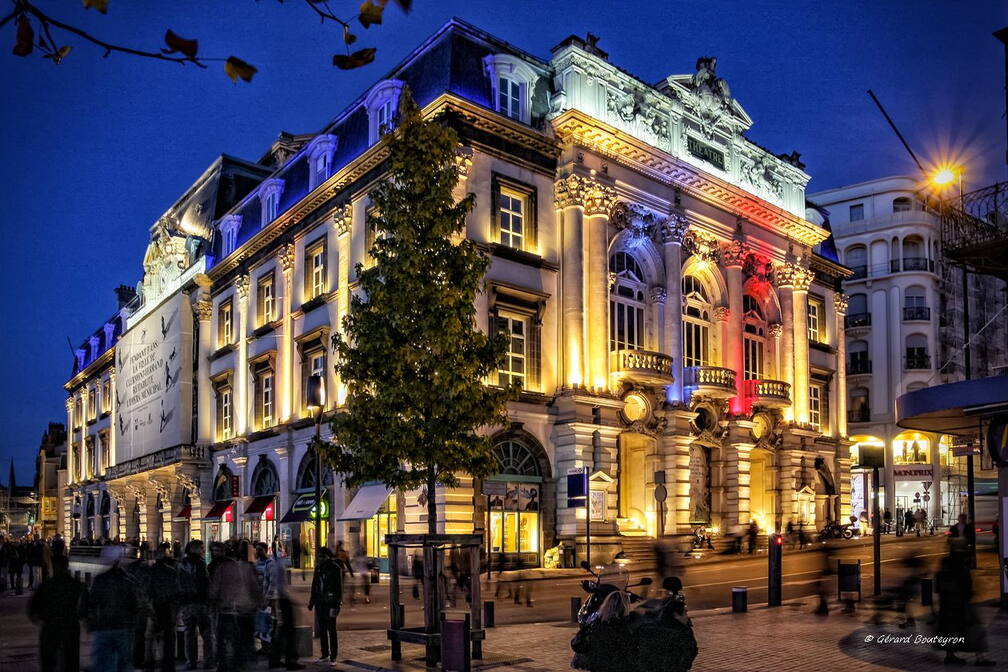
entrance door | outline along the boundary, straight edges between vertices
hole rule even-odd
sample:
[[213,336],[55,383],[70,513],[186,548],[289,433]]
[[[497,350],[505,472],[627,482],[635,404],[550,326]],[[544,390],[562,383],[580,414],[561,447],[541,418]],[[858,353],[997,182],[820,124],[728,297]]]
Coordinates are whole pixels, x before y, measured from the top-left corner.
[[623,434],[620,438],[620,463],[619,496],[621,525],[621,531],[629,533],[648,534],[647,507],[647,490],[646,485],[649,480],[646,470],[646,456],[653,439],[640,434]]

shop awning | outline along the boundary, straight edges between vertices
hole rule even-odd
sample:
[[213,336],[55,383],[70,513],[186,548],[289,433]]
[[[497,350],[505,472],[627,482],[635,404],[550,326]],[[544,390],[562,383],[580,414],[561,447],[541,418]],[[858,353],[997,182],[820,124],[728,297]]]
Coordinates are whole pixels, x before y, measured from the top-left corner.
[[175,514],[174,518],[177,520],[187,520],[191,518],[191,505],[185,505]]
[[354,496],[351,502],[337,520],[349,521],[370,519],[376,513],[389,496],[391,490],[383,484],[371,484],[362,486]]
[[275,499],[275,495],[269,495],[267,496],[259,496],[254,498],[245,509],[245,516],[261,516]]
[[[316,507],[316,502],[314,492],[304,493],[297,496],[290,509],[279,522],[284,523],[295,523],[304,522],[315,518],[312,514]],[[322,490],[322,498],[321,515],[324,519],[328,514],[328,508],[326,496],[326,490]]]
[[228,511],[233,504],[233,500],[225,500],[223,501],[217,501],[206,515],[202,516],[204,520],[218,520],[222,518],[227,510]]

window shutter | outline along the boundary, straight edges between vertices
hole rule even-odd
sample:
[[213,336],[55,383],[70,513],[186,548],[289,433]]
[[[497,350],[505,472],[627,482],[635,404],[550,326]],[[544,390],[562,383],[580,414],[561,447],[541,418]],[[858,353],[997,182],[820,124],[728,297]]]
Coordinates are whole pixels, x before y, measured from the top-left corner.
[[535,391],[541,391],[541,323],[534,318],[529,320],[529,329],[527,345],[527,367],[528,389]]
[[254,380],[254,426],[257,430],[262,428],[262,404],[263,398],[262,389],[263,387],[261,374],[257,374]]
[[491,188],[491,211],[492,215],[491,220],[490,243],[500,243],[500,183],[496,176],[492,179]]
[[534,188],[529,194],[527,200],[527,211],[525,214],[526,240],[525,249],[528,251],[538,253],[537,234],[538,229],[537,214],[537,193]]
[[223,430],[223,420],[222,397],[220,388],[216,388],[216,436],[221,438]]

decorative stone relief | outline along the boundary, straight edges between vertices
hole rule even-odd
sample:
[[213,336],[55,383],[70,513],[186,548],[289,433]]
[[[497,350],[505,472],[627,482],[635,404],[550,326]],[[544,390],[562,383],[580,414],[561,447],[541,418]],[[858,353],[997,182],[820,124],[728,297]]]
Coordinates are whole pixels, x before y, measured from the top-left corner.
[[576,175],[570,175],[555,181],[555,204],[558,209],[579,205],[583,207],[587,216],[604,215],[609,216],[615,201],[615,190],[611,187],[602,184],[595,180]]
[[342,236],[350,231],[352,219],[352,204],[347,203],[336,209],[333,215],[333,223],[338,236]]
[[248,298],[250,283],[250,279],[248,275],[240,275],[235,280],[235,288],[241,300],[244,300]]
[[661,242],[665,243],[682,244],[689,230],[689,223],[685,214],[680,211],[673,211],[663,220],[656,225],[656,231]]
[[716,306],[713,310],[713,316],[716,321],[721,322],[727,322],[730,316],[730,308],[723,306]]
[[291,271],[293,269],[295,258],[295,247],[293,243],[289,243],[280,248],[277,257],[278,261],[284,273]]
[[665,287],[659,286],[650,287],[650,298],[652,303],[665,304],[667,297],[667,292]]
[[696,70],[691,81],[691,87],[695,96],[691,102],[694,111],[698,118],[701,132],[709,139],[713,139],[715,131],[726,118],[730,118],[732,100],[729,88],[725,80],[716,75],[716,67],[717,59],[713,57],[699,57],[696,63]]
[[769,337],[776,339],[781,337],[783,330],[782,323],[771,323],[768,327],[767,333]]
[[716,263],[719,261],[719,246],[717,240],[713,237],[691,229],[683,238],[683,249],[689,255],[694,255],[709,262]]
[[461,146],[456,150],[455,159],[460,181],[468,178],[473,164],[473,159],[474,153],[472,148],[467,146]]
[[835,293],[833,298],[835,310],[838,315],[844,315],[847,313],[849,304],[849,296],[842,293]]
[[746,257],[743,264],[743,271],[746,276],[756,279],[762,282],[770,282],[773,276],[773,264],[767,257],[754,253],[750,252]]
[[211,319],[213,312],[213,304],[211,300],[207,299],[198,299],[194,305],[194,312],[200,321],[206,321]]
[[742,267],[748,252],[744,244],[739,240],[735,239],[721,247],[720,254],[723,265],[727,267]]
[[775,277],[777,285],[781,287],[793,287],[795,290],[804,291],[808,289],[813,279],[814,275],[808,268],[799,262],[788,262],[775,268]]
[[776,178],[768,162],[761,155],[757,155],[750,161],[742,160],[741,173],[743,179],[755,188],[771,195],[779,200],[783,194],[783,186],[780,180]]

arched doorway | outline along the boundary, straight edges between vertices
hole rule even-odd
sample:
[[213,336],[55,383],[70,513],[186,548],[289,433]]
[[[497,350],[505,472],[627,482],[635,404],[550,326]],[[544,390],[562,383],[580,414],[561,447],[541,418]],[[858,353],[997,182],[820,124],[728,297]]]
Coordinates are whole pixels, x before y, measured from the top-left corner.
[[780,526],[778,518],[778,510],[775,493],[775,469],[773,455],[771,451],[761,448],[754,448],[750,454],[750,519],[756,522],[760,529],[769,532],[778,530]]
[[618,476],[619,510],[618,524],[621,534],[654,536],[656,523],[653,504],[649,500],[646,484],[653,479],[647,474],[647,457],[654,453],[655,439],[643,434],[628,432],[619,436],[619,472]]
[[817,527],[821,528],[831,521],[835,521],[838,513],[835,509],[835,503],[837,499],[837,489],[833,475],[825,459],[818,456],[815,461],[816,476],[815,481],[815,499],[816,503],[815,518]]
[[488,493],[488,506],[490,551],[498,558],[501,553],[514,567],[539,567],[543,546],[542,539],[544,528],[544,502],[550,501],[543,489],[549,477],[549,462],[544,450],[536,439],[523,430],[514,429],[494,437],[492,451],[499,471],[485,481],[484,491]]
[[245,508],[246,523],[245,528],[246,537],[253,540],[272,544],[276,537],[276,516],[277,500],[280,489],[280,481],[276,468],[265,455],[261,455],[252,474],[250,492],[252,499]]
[[213,504],[209,511],[203,517],[207,525],[207,531],[205,538],[209,541],[227,541],[236,535],[234,515],[234,493],[236,489],[231,471],[225,466],[221,465],[214,480],[212,495]]
[[[320,507],[310,504],[309,510],[304,511],[302,515],[289,519],[293,511],[288,513],[280,523],[288,524],[292,528],[291,537],[293,543],[292,556],[295,566],[306,568],[314,568],[314,553],[310,552],[317,545],[315,533],[315,516],[319,515],[321,519],[321,531],[320,538],[324,544],[329,539],[330,523],[330,491],[333,484],[333,472],[323,466],[321,488],[322,503]],[[315,488],[316,455],[313,450],[308,450],[303,457],[297,470],[294,498],[296,503],[303,496],[313,496]]]

